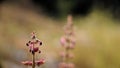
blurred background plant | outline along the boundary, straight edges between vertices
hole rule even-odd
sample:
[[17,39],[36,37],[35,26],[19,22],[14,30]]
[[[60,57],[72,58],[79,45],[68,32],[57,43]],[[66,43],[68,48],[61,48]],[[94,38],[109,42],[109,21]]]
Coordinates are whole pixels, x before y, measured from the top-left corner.
[[73,64],[71,61],[71,60],[74,56],[74,53],[73,55],[72,51],[75,47],[75,42],[76,44],[75,39],[75,35],[74,30],[73,26],[74,28],[72,20],[72,15],[68,15],[67,19],[67,23],[64,27],[64,32],[65,34],[61,37],[60,41],[62,48],[63,46],[63,51],[62,49],[60,55],[62,59],[60,63],[59,64],[59,68],[75,68],[74,62]]
[[[64,5],[57,3],[61,3],[59,1],[55,0],[39,0],[40,2],[36,1],[34,4],[32,0],[0,0],[0,66],[3,68],[27,68],[20,63],[23,59],[29,60],[31,58],[31,54],[27,53],[27,48],[23,47],[29,38],[28,36],[30,32],[35,31],[36,31],[38,36],[43,42],[46,46],[41,47],[42,52],[41,55],[36,56],[40,58],[45,56],[46,62],[45,64],[40,67],[43,68],[57,68],[57,64],[59,63],[60,58],[58,57],[58,53],[60,52],[62,48],[59,44],[59,39],[61,36],[63,32],[62,33],[61,28],[66,22],[66,17],[69,13],[73,14],[73,21],[75,26],[76,34],[76,41],[77,43],[75,48],[73,52],[75,56],[76,57],[71,60],[76,66],[76,68],[119,68],[120,66],[120,53],[119,55],[120,47],[120,30],[119,11],[119,0],[74,0],[75,4],[74,8],[70,7],[71,8],[73,8],[69,11],[67,7],[67,2],[62,1],[61,2],[65,2],[64,3],[66,7],[61,8]],[[60,6],[57,5],[63,5],[60,7]],[[74,11],[71,10],[74,9]],[[57,10],[52,10],[55,9]]]

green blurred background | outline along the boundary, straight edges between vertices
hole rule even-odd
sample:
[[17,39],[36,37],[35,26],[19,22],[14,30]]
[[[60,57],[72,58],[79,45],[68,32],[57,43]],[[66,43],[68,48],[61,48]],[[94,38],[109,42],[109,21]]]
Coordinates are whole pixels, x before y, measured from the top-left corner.
[[[81,0],[79,3],[79,0],[71,1],[73,0],[44,0],[46,1],[40,0],[40,2],[36,1],[35,0],[31,2],[30,0],[1,0],[0,3],[0,55],[0,68],[26,68],[26,66],[22,65],[21,62],[22,61],[31,59],[31,55],[28,50],[28,49],[25,44],[30,38],[30,34],[33,30],[34,31],[36,32],[39,39],[43,41],[43,46],[41,47],[42,53],[37,55],[37,59],[41,58],[45,58],[46,62],[45,64],[37,68],[57,68],[58,64],[61,60],[60,59],[59,52],[63,50],[59,42],[60,37],[64,34],[63,27],[67,21],[66,22],[66,18],[69,13],[73,14],[73,21],[75,28],[76,42],[76,46],[73,52],[76,56],[70,61],[74,63],[75,63],[76,67],[74,68],[120,68],[120,53],[119,55],[120,49],[120,36],[119,5],[119,0],[110,1],[104,0],[107,2],[102,2],[90,0]],[[44,6],[47,4],[47,7]],[[30,68],[32,67],[27,67]]]

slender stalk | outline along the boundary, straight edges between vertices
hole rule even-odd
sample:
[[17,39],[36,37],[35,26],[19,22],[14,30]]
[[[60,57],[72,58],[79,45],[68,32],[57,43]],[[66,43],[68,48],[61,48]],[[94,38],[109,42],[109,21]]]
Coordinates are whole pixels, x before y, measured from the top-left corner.
[[65,60],[67,64],[68,60],[68,48],[65,48],[65,52],[66,54],[65,59],[67,60]]
[[[32,58],[33,62],[32,68],[35,68],[35,52],[33,50],[32,56],[33,60]],[[34,45],[36,44],[33,44],[33,48],[34,50]],[[33,39],[33,41],[34,41],[34,40]]]
[[32,68],[35,68],[35,54],[33,54],[33,63]]
[[[66,62],[68,65],[69,61],[69,57],[68,59],[70,49],[68,48],[66,48],[66,56],[67,54],[66,58]],[[67,46],[69,47],[70,46],[70,42],[69,40]],[[70,37],[69,34],[68,37]],[[69,68],[68,66],[67,68]]]
[[[66,58],[66,62],[68,65],[69,60],[68,56],[69,54],[69,50],[70,49],[66,48],[66,56],[67,54]],[[68,67],[67,66],[67,68],[68,68]]]

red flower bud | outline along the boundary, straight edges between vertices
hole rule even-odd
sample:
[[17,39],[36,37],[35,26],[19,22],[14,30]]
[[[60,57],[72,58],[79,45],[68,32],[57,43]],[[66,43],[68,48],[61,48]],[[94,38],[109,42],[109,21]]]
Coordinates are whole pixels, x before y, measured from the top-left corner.
[[31,41],[27,42],[30,43],[31,43]]
[[28,42],[27,44],[26,42],[26,46],[29,46]]
[[34,50],[32,51],[36,52],[40,49],[37,47],[36,47],[32,49]]
[[41,40],[39,44],[42,45],[42,44]]
[[41,53],[40,49],[39,52],[40,53]]
[[37,44],[38,42],[40,46],[41,44],[42,46],[42,43],[38,38],[35,43]]

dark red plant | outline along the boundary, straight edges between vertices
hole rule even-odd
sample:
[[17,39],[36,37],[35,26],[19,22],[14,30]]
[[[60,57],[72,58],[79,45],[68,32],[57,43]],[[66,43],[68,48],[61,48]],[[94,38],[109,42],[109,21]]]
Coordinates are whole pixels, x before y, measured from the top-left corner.
[[31,40],[26,43],[26,47],[27,45],[29,49],[29,51],[32,55],[32,61],[24,61],[21,63],[27,66],[32,66],[32,68],[35,68],[37,66],[42,66],[40,65],[44,64],[45,60],[44,59],[36,60],[35,61],[35,56],[37,55],[34,55],[38,52],[39,53],[41,53],[41,51],[39,47],[42,46],[42,42],[38,39],[36,37],[35,32],[32,32],[31,39]]

